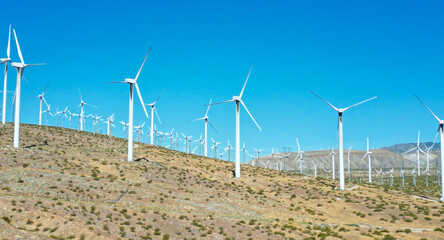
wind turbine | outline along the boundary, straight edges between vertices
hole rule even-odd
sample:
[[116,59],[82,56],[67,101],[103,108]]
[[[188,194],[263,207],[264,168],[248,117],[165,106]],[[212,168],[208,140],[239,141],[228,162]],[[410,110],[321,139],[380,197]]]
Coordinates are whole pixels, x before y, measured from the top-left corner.
[[[257,155],[256,159],[259,159],[259,153],[264,149],[259,149],[259,150],[255,148],[253,149],[256,151]],[[255,160],[252,161],[252,166],[255,166]]]
[[33,98],[39,98],[39,126],[41,126],[41,121],[42,105],[43,101],[48,107],[48,105],[45,98],[44,99],[44,95],[46,91],[49,84],[49,82],[48,82],[44,89],[44,91],[40,94],[34,97],[30,97]]
[[16,42],[18,54],[21,61],[20,63],[14,62],[10,64],[17,69],[17,77],[15,103],[15,111],[14,132],[14,141],[13,145],[15,149],[19,147],[19,145],[20,113],[20,103],[21,85],[21,81],[25,68],[31,66],[40,65],[42,64],[25,64],[20,48],[16,34],[15,29],[13,31]]
[[123,130],[126,138],[127,134],[126,127],[127,127],[129,123],[126,123],[121,120],[120,122],[123,126]]
[[8,62],[11,62],[10,55],[10,45],[11,29],[11,25],[9,25],[9,32],[7,49],[6,53],[7,57],[5,58],[0,58],[0,65],[5,63],[4,78],[3,99],[2,116],[2,124],[5,125],[6,121],[6,103],[7,85],[7,74]]
[[417,156],[417,162],[418,176],[422,175],[421,174],[420,165],[420,152],[425,153],[423,154],[427,154],[420,148],[419,144],[420,146],[420,131],[418,131],[418,135],[417,146],[403,153],[404,154],[406,154],[414,150],[416,150]]
[[332,170],[332,179],[335,180],[335,156],[336,154],[332,148],[331,153],[332,161],[331,159]]
[[245,89],[245,87],[249,78],[253,65],[250,69],[243,87],[239,95],[240,96],[233,96],[232,100],[225,101],[217,103],[212,104],[212,105],[231,102],[235,102],[236,104],[236,132],[235,137],[236,135],[235,148],[235,178],[239,178],[240,176],[241,169],[240,162],[240,104],[242,104],[245,109],[252,119],[261,132],[262,131],[261,129],[251,114],[242,100],[242,96]]
[[50,113],[52,115],[50,112],[50,105],[51,104],[47,105],[47,109],[42,112],[45,112],[46,114],[46,128],[48,125],[48,121]]
[[363,103],[371,100],[376,98],[377,96],[371,98],[355,104],[345,108],[337,108],[313,92],[314,91],[308,90],[312,93],[326,103],[336,111],[337,111],[338,115],[338,122],[339,142],[339,174],[340,190],[345,190],[344,166],[343,141],[343,140],[342,117],[343,113],[347,110]]
[[70,116],[69,118],[70,122],[70,127],[72,130],[72,118],[73,116],[77,116],[79,114],[71,113],[68,109],[68,112]]
[[350,163],[351,152],[352,146],[350,146],[347,150],[348,167],[348,171],[349,183],[351,180],[351,161]]
[[137,93],[147,118],[149,118],[148,114],[146,110],[145,105],[142,98],[137,82],[138,78],[147,58],[151,50],[151,46],[142,64],[139,69],[138,73],[134,79],[126,78],[125,81],[117,82],[112,82],[115,83],[128,83],[130,87],[129,90],[129,111],[128,142],[128,153],[127,160],[129,161],[133,161],[133,87],[135,86]]
[[226,148],[225,147],[225,151],[228,151],[228,161],[231,161],[231,150],[232,148],[228,139],[228,144]]
[[371,153],[372,153],[369,148],[369,138],[367,138],[367,149],[366,153],[361,160],[364,160],[365,157],[368,156],[368,171],[369,175],[368,178],[369,184],[372,184],[372,176],[371,159]]
[[113,123],[114,119],[114,112],[110,117],[109,116],[105,122],[107,125],[107,134],[109,137],[110,139],[112,135],[113,126],[114,127],[115,127]]
[[153,133],[154,129],[154,112],[155,112],[160,124],[161,124],[161,121],[157,112],[155,105],[156,104],[158,99],[159,99],[163,92],[155,99],[156,100],[152,103],[148,104],[145,105],[151,106],[151,120],[150,137],[150,144],[153,145],[154,135]]
[[68,107],[68,105],[62,112],[61,110],[62,115],[62,128],[64,128],[64,118],[63,117],[64,117],[68,118],[66,114]]
[[434,140],[431,146],[429,147],[425,146],[426,148],[426,171],[429,171],[430,167],[430,158],[431,160],[430,154],[430,150],[431,152],[433,148],[439,133],[438,131],[435,136]]
[[[198,151],[200,151],[200,155],[202,155],[202,147],[201,149],[202,145],[202,134],[201,134],[199,139],[194,140],[194,142],[199,142],[199,144],[196,148],[200,146],[200,150]],[[168,135],[168,133],[165,134]],[[193,151],[192,153],[194,153]]]
[[[435,118],[439,123],[439,127],[438,131],[440,132],[440,148],[441,154],[440,152],[441,162],[441,168],[444,166],[444,152],[443,154],[444,146],[444,137],[443,132],[444,120],[439,119],[424,102],[417,96],[416,96],[418,99],[428,110]],[[441,196],[440,201],[444,202],[444,184],[441,184]],[[441,179],[444,179],[444,171],[441,170]]]
[[81,100],[80,104],[75,108],[81,107],[81,111],[80,115],[82,119],[82,121],[80,123],[80,131],[84,131],[84,126],[83,128],[84,122],[84,109],[83,111],[84,105],[88,105],[92,107],[97,108],[96,106],[89,104],[83,101],[82,95],[80,91],[80,89],[78,89],[78,90]]
[[212,101],[212,99],[210,99],[205,116],[201,118],[192,120],[193,121],[205,120],[204,121],[205,132],[204,139],[204,153],[206,158],[208,156],[207,139],[207,124],[209,123],[210,125],[217,134],[217,131],[208,119],[208,114]]
[[215,142],[211,137],[211,139],[213,143],[212,149],[214,149],[214,158],[217,158],[217,145],[221,143],[219,142]]
[[317,166],[319,166],[312,161],[313,167],[314,165],[314,170],[315,178],[317,178]]
[[188,145],[189,141],[187,140],[191,139],[192,136],[187,136],[182,133],[183,138],[184,136],[185,146],[185,152],[188,153],[189,153],[189,150],[187,150],[191,147],[188,147]]

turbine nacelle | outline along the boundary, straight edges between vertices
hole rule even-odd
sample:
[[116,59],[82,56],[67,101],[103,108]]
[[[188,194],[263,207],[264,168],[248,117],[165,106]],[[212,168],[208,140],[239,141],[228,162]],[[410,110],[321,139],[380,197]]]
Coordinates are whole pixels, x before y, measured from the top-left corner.
[[125,83],[135,84],[136,82],[136,80],[134,79],[126,78],[125,81]]
[[5,62],[9,62],[12,60],[9,58],[0,58],[0,64],[7,63]]
[[29,65],[23,63],[17,62],[12,62],[11,65],[12,67],[19,68],[25,68]]
[[233,96],[233,99],[232,100],[237,102],[241,102],[241,97],[237,96]]

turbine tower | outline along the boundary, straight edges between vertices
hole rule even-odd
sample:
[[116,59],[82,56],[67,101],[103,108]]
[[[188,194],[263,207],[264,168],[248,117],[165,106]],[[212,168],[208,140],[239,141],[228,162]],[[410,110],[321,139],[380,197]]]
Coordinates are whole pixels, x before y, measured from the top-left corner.
[[217,103],[211,104],[212,105],[231,102],[235,102],[236,104],[236,130],[235,135],[236,139],[235,144],[235,178],[239,178],[241,169],[240,162],[240,104],[242,104],[245,109],[252,119],[261,132],[262,131],[261,129],[247,108],[245,104],[242,100],[242,96],[245,89],[245,87],[249,78],[253,65],[250,69],[243,87],[239,95],[240,96],[233,96],[232,100],[225,101]]
[[[439,119],[423,101],[416,96],[418,99],[428,110],[435,118],[439,123],[439,127],[438,130],[440,133],[440,148],[441,154],[440,152],[441,164],[441,179],[444,179],[444,172],[442,168],[444,165],[444,156],[443,152],[444,148],[444,139],[443,132],[444,120]],[[440,201],[443,202],[444,202],[444,184],[441,184],[441,196]]]
[[339,174],[340,190],[345,190],[344,166],[343,138],[342,119],[343,112],[358,105],[376,98],[377,96],[371,98],[355,104],[345,108],[337,108],[313,92],[314,91],[308,90],[323,101],[335,110],[338,114],[338,122],[339,142]]
[[205,133],[204,138],[204,156],[206,157],[208,156],[207,139],[207,124],[209,123],[210,125],[217,134],[217,131],[208,119],[208,113],[211,105],[212,99],[210,99],[206,113],[204,117],[197,119],[191,120],[194,121],[204,120]]
[[15,109],[14,130],[14,140],[13,144],[14,148],[18,148],[19,146],[19,141],[20,119],[20,105],[21,83],[21,79],[23,75],[25,68],[31,66],[38,65],[42,65],[40,64],[25,64],[20,48],[16,34],[15,29],[13,31],[16,42],[18,54],[21,61],[20,63],[14,62],[10,64],[17,69],[17,79],[15,97]]
[[110,82],[113,83],[128,83],[130,87],[129,90],[129,114],[128,133],[128,153],[127,160],[131,162],[132,160],[133,162],[133,87],[135,86],[137,93],[147,118],[149,118],[138,86],[137,81],[141,71],[149,54],[151,50],[151,46],[142,64],[139,69],[138,73],[134,79],[126,78],[125,81],[117,82]]
[[9,27],[9,33],[8,40],[7,51],[6,53],[7,57],[5,58],[1,58],[0,61],[0,65],[5,63],[4,78],[3,99],[2,116],[2,124],[5,125],[6,121],[6,103],[7,85],[7,74],[8,62],[11,62],[10,55],[10,46],[11,28],[11,24]]

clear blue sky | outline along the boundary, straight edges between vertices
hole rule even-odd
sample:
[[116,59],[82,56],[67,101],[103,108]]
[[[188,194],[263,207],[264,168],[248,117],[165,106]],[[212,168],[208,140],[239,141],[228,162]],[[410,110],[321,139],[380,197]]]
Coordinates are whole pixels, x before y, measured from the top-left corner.
[[[146,103],[153,101],[161,91],[166,89],[158,104],[158,111],[162,121],[159,130],[176,130],[197,137],[203,132],[203,122],[187,122],[204,115],[207,102],[228,100],[239,94],[250,66],[254,65],[243,99],[264,131],[259,132],[245,111],[241,109],[241,141],[245,141],[249,150],[254,147],[266,149],[265,154],[270,153],[271,147],[296,146],[294,137],[298,137],[304,150],[337,147],[337,113],[306,90],[311,89],[338,107],[345,107],[376,95],[377,99],[345,112],[344,117],[344,146],[354,145],[354,149],[365,149],[366,137],[370,137],[372,147],[377,148],[403,142],[414,142],[420,129],[423,141],[433,141],[438,124],[413,96],[417,93],[438,115],[444,118],[444,97],[441,93],[444,86],[444,4],[440,1],[166,1],[19,1],[7,1],[2,4],[2,23],[0,27],[0,56],[5,55],[9,23],[16,29],[25,61],[29,63],[48,63],[44,66],[27,68],[24,75],[27,81],[22,83],[22,122],[38,123],[38,100],[25,98],[40,93],[48,81],[50,82],[46,97],[53,109],[68,106],[71,110],[79,104],[77,88],[81,89],[85,101],[100,108],[86,108],[86,112],[107,116],[116,113],[116,122],[128,119],[128,86],[107,84],[108,81],[120,81],[128,77],[134,77],[149,47],[154,47],[140,76],[139,85]],[[234,145],[234,104],[212,106],[209,115],[211,121],[220,133],[209,130],[209,136],[225,143],[229,139]],[[140,105],[135,105],[135,125],[146,120]],[[9,74],[9,90],[14,90],[16,72],[14,68]],[[18,61],[15,44],[11,44],[12,59]],[[121,125],[116,123],[115,135],[122,136]],[[91,129],[90,118],[86,126]],[[8,103],[10,120],[10,97]]]

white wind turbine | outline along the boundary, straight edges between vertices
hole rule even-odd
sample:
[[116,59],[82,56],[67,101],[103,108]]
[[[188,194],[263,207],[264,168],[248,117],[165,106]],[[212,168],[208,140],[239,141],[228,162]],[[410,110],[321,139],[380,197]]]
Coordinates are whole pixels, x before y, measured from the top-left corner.
[[41,117],[42,111],[42,105],[43,101],[48,107],[48,105],[45,98],[44,99],[44,95],[46,91],[49,84],[49,82],[48,82],[44,89],[44,91],[40,94],[34,97],[30,97],[33,98],[39,98],[39,126],[41,126],[41,121],[42,119],[41,120],[42,115]]
[[342,118],[343,112],[358,105],[376,98],[377,96],[371,98],[355,104],[345,108],[337,108],[313,92],[314,91],[308,90],[312,93],[326,103],[336,111],[337,111],[338,115],[338,123],[339,143],[339,174],[340,190],[344,190],[345,188],[344,168],[343,139]]
[[155,139],[154,132],[155,128],[154,123],[154,112],[155,112],[160,124],[161,124],[161,121],[157,112],[155,105],[156,104],[158,99],[159,99],[163,92],[155,99],[154,103],[146,104],[147,106],[151,106],[151,119],[150,136],[150,144],[153,145],[154,137]]
[[[194,142],[199,142],[199,145],[196,147],[200,147],[200,151],[199,149],[200,155],[202,155],[202,143],[203,145],[202,140],[202,134],[201,134],[199,139],[194,140]],[[168,135],[168,133],[165,134]]]
[[[439,127],[438,131],[440,132],[440,138],[441,164],[441,168],[444,166],[444,152],[443,154],[444,146],[444,137],[443,132],[444,120],[439,119],[423,101],[416,96],[418,99],[428,110],[435,118],[439,123]],[[444,184],[441,184],[441,196],[440,201],[444,202]],[[444,179],[444,171],[441,170],[441,179]]]
[[7,44],[6,58],[0,58],[0,65],[5,63],[4,78],[3,99],[2,116],[2,124],[5,125],[6,121],[6,103],[7,85],[7,74],[8,62],[11,62],[10,55],[10,46],[11,28],[11,24],[9,27],[8,46]]
[[83,127],[85,119],[87,116],[85,118],[84,114],[84,105],[88,105],[92,107],[97,108],[96,106],[90,104],[83,101],[82,95],[80,91],[80,89],[78,89],[78,90],[80,97],[81,101],[79,105],[74,109],[76,109],[80,107],[81,109],[80,117],[82,118],[82,121],[80,121],[80,131],[84,131],[84,127]]
[[434,140],[431,146],[429,147],[428,147],[424,144],[426,148],[426,171],[429,171],[430,169],[430,159],[431,161],[430,150],[431,152],[433,148],[439,133],[438,131],[435,136]]
[[134,127],[134,128],[136,131],[136,140],[137,142],[141,142],[141,136],[143,136],[143,129],[145,122],[141,123],[143,124]]
[[51,104],[47,105],[47,109],[42,112],[42,113],[46,113],[46,128],[48,125],[49,115],[51,114],[52,115],[50,112],[50,105]]
[[314,170],[315,178],[317,178],[317,166],[319,166],[312,161],[313,167],[314,165]]
[[255,148],[253,149],[256,151],[257,155],[256,154],[256,159],[253,159],[252,164],[252,166],[255,166],[255,160],[258,159],[259,159],[259,153],[264,149],[259,149],[259,150]]
[[130,123],[126,123],[121,120],[120,122],[123,126],[123,129],[125,137],[127,137],[127,133],[126,128],[129,124]]
[[70,115],[69,119],[70,123],[70,127],[72,130],[72,117],[75,116],[73,112],[72,114],[68,109],[69,116]]
[[299,161],[300,162],[299,171],[300,169],[300,174],[303,174],[303,157],[304,151],[301,151],[301,150],[298,139],[296,136],[296,140],[298,149],[298,153],[296,157],[296,161]]
[[207,132],[207,124],[211,124],[210,125],[217,134],[217,131],[208,119],[208,113],[211,105],[212,99],[210,99],[205,116],[201,118],[192,120],[193,121],[205,120],[204,121],[205,133],[204,138],[204,156],[207,157],[208,155],[208,149]]
[[348,171],[349,181],[351,180],[351,168],[350,170],[351,166],[351,160],[350,162],[351,152],[352,146],[350,146],[347,150],[348,167]]
[[335,156],[336,154],[332,148],[331,153],[332,161],[331,159],[332,170],[332,179],[335,180]]
[[231,150],[232,148],[228,139],[228,144],[226,148],[225,147],[225,151],[228,151],[228,161],[231,161]]
[[251,114],[242,100],[242,96],[245,89],[245,87],[249,78],[253,65],[250,69],[243,87],[239,95],[240,96],[233,96],[233,99],[231,100],[221,102],[212,104],[212,105],[231,102],[235,102],[236,104],[236,133],[235,138],[236,136],[235,147],[235,178],[239,178],[240,176],[241,169],[240,162],[240,104],[242,104],[245,109],[252,119],[261,132],[262,131],[261,129]]
[[61,110],[62,118],[62,128],[64,128],[64,118],[62,117],[64,117],[68,118],[66,114],[68,107],[68,105],[62,112]]
[[184,136],[185,146],[185,152],[188,153],[189,153],[189,149],[190,147],[188,145],[189,141],[187,140],[189,140],[193,137],[191,136],[187,136],[182,133],[183,138]]
[[21,61],[20,63],[14,62],[10,64],[17,69],[17,79],[15,97],[15,110],[14,131],[14,141],[13,145],[15,149],[19,147],[19,143],[20,115],[20,103],[21,85],[21,81],[25,68],[31,66],[40,65],[42,64],[25,64],[20,48],[16,34],[15,29],[13,31],[16,42],[18,54]]
[[114,112],[110,117],[109,116],[105,122],[107,125],[107,134],[109,137],[110,139],[112,135],[113,126],[114,127],[115,127],[113,123],[114,119]]
[[129,161],[133,161],[133,87],[135,86],[137,93],[147,118],[149,118],[138,86],[137,81],[141,71],[149,54],[151,50],[151,46],[150,48],[144,59],[142,64],[139,69],[138,73],[134,79],[126,78],[125,81],[117,82],[111,82],[114,83],[128,83],[130,88],[129,89],[129,114],[128,133],[128,153],[127,160]]
[[368,171],[369,175],[368,178],[369,184],[372,184],[372,171],[371,160],[371,156],[372,152],[370,151],[369,144],[369,138],[367,138],[367,149],[366,153],[361,160],[364,160],[367,155],[368,157]]
[[214,158],[217,158],[217,145],[222,144],[219,142],[215,142],[211,137],[212,143],[213,141],[213,146],[210,148],[214,149]]
[[420,152],[425,153],[423,154],[427,154],[420,148],[419,144],[420,146],[420,131],[418,131],[418,135],[417,146],[403,153],[404,154],[406,154],[412,151],[416,150],[417,158],[417,162],[418,176],[422,175],[421,174],[420,167]]

